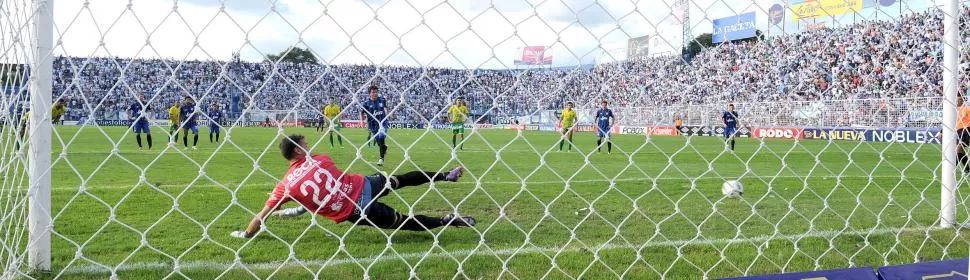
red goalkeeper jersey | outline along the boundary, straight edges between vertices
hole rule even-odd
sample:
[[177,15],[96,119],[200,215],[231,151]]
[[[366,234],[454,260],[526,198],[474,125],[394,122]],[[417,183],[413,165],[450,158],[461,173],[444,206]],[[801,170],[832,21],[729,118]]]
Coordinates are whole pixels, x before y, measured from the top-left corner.
[[285,203],[294,200],[310,211],[339,223],[347,219],[353,212],[356,202],[361,194],[364,184],[365,176],[358,174],[345,173],[337,168],[330,157],[326,155],[314,155],[309,161],[304,157],[292,162],[289,170],[270,196],[265,205],[275,210]]

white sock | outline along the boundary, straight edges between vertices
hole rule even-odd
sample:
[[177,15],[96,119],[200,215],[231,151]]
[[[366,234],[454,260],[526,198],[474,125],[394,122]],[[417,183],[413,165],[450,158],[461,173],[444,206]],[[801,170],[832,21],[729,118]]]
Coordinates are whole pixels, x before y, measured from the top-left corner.
[[300,206],[297,207],[289,208],[276,211],[276,215],[283,217],[294,217],[299,216],[307,212],[307,211],[304,207]]

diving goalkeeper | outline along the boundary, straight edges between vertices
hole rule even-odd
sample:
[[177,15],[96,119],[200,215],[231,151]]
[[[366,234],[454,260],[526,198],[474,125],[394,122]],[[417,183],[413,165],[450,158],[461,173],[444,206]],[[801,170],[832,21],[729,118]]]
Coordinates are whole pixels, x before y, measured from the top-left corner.
[[[388,177],[378,174],[367,176],[343,172],[337,168],[331,158],[326,155],[310,155],[305,139],[302,135],[292,135],[283,139],[280,145],[282,154],[290,163],[290,169],[270,195],[263,208],[251,221],[246,231],[233,231],[230,236],[241,238],[251,238],[258,232],[263,222],[268,215],[289,201],[296,201],[304,208],[338,223],[348,221],[355,224],[371,226],[386,229],[398,229],[414,231],[424,231],[447,225],[462,227],[474,226],[476,222],[473,217],[450,214],[444,217],[431,217],[422,215],[406,216],[377,200],[395,190],[409,186],[417,186],[433,181],[447,181],[456,182],[464,171],[460,166],[447,173],[416,171]],[[384,185],[389,182],[389,188]]]

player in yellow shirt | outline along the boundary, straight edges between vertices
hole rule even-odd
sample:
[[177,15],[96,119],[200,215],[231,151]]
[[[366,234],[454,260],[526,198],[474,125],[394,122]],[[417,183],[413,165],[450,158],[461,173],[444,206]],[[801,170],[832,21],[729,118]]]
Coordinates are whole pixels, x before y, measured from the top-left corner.
[[180,103],[177,99],[169,110],[170,118],[170,134],[172,138],[170,138],[170,146],[175,146],[178,138],[178,128],[180,121]]
[[66,102],[64,99],[60,99],[53,105],[52,110],[52,124],[60,124],[62,121],[62,117],[66,114],[67,110],[66,106]]
[[319,112],[320,114],[317,125],[316,126],[316,131],[318,132],[325,131],[326,124],[328,123],[326,116],[325,118],[326,110],[326,106],[322,104],[319,108]]
[[575,123],[577,117],[576,113],[573,109],[573,102],[567,102],[561,114],[560,125],[562,129],[563,138],[559,141],[559,151],[562,151],[563,144],[568,141],[568,150],[571,151],[572,144],[573,140],[573,127]]
[[337,139],[342,149],[344,148],[342,140],[342,136],[339,134],[341,127],[340,117],[341,109],[339,105],[335,103],[334,97],[330,97],[328,105],[324,106],[323,112],[327,122],[331,125],[333,129],[328,132],[331,148],[332,150],[334,147],[334,133],[337,132]]
[[453,146],[462,150],[463,150],[463,142],[460,148],[457,141],[457,137],[460,135],[462,143],[464,140],[464,123],[465,119],[469,113],[469,110],[465,104],[462,98],[457,98],[454,104],[449,107],[448,112],[449,121],[452,125],[453,136],[452,138]]

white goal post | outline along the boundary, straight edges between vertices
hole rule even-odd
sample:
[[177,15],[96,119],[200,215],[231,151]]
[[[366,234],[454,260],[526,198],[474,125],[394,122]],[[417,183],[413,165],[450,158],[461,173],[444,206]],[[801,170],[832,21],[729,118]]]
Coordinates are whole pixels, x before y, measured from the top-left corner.
[[30,201],[28,226],[29,230],[28,245],[29,249],[28,262],[32,268],[44,271],[51,269],[51,236],[54,226],[51,203],[52,165],[51,157],[52,137],[51,110],[52,104],[53,62],[54,34],[53,29],[54,2],[48,1],[33,1],[31,42],[29,50],[32,56],[30,67],[30,101],[31,110],[28,136],[29,140],[29,171],[30,175],[28,195]]
[[964,14],[958,1],[949,1],[944,4],[943,10],[944,16],[943,24],[944,28],[943,61],[943,87],[945,102],[943,102],[943,144],[941,176],[942,180],[940,221],[940,225],[944,227],[961,226],[956,219],[957,191],[957,181],[954,174],[958,165],[957,156],[957,140],[958,136],[956,132],[957,124],[956,112],[957,98],[967,98],[959,96],[961,81],[959,72],[962,70],[958,67],[962,56],[960,52],[961,48],[961,37],[960,16]]

